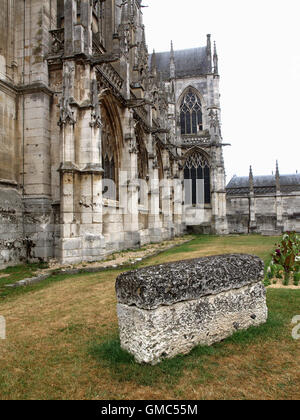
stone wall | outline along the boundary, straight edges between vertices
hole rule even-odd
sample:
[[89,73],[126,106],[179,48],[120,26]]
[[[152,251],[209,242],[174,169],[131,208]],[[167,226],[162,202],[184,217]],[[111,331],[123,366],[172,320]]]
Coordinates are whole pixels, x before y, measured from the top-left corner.
[[19,152],[16,125],[17,110],[16,97],[16,92],[3,82],[0,81],[0,181],[2,179],[17,182],[18,180],[19,160],[18,162]]
[[1,30],[0,41],[0,268],[10,265],[15,265],[26,259],[26,240],[24,236],[24,228],[23,209],[22,192],[20,188],[21,170],[22,165],[20,159],[21,151],[20,136],[18,124],[18,110],[20,106],[18,99],[17,90],[14,84],[17,71],[17,66],[15,54],[15,13],[14,9],[16,5],[16,0],[3,0],[1,3],[0,14],[0,26]]
[[23,203],[21,194],[14,188],[8,186],[0,185],[0,268],[4,268],[8,265],[15,265],[26,259],[26,245],[24,242],[23,227]]
[[283,196],[282,204],[283,210],[283,221],[284,231],[293,231],[300,232],[300,193],[296,194],[287,196]]
[[[280,194],[280,202],[278,205],[278,197],[272,195],[266,196],[255,196],[251,202],[249,196],[233,196],[227,195],[227,215],[229,231],[231,233],[246,234],[250,233],[273,234],[279,234],[283,231],[295,231],[300,232],[300,193],[292,193],[288,195],[284,194]],[[251,221],[251,211],[254,217]]]

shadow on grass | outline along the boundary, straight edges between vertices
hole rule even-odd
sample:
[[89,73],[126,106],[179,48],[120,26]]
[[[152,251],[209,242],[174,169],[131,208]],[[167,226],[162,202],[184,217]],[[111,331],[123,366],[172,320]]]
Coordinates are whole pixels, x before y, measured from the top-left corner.
[[176,383],[182,374],[184,366],[184,356],[179,356],[173,359],[163,361],[163,362],[156,366],[146,365],[140,365],[135,362],[134,357],[122,349],[121,348],[119,339],[116,333],[116,335],[99,344],[96,343],[92,344],[89,350],[89,354],[97,360],[103,366],[109,369],[112,377],[120,382],[133,382],[143,386],[151,386],[161,381],[165,384],[171,384]]
[[92,343],[89,349],[89,354],[99,363],[110,371],[111,376],[120,382],[133,382],[138,385],[149,386],[161,384],[165,386],[170,387],[177,384],[185,371],[197,370],[198,383],[203,383],[218,376],[218,366],[222,364],[222,358],[235,354],[244,353],[246,348],[251,345],[269,342],[273,342],[285,336],[286,332],[286,323],[284,318],[277,313],[270,312],[267,323],[258,327],[252,327],[245,331],[238,331],[232,336],[219,343],[209,346],[199,346],[195,348],[187,355],[180,355],[172,359],[168,359],[155,366],[147,365],[140,365],[135,362],[134,357],[121,348],[117,332],[113,337],[108,337],[104,341]]

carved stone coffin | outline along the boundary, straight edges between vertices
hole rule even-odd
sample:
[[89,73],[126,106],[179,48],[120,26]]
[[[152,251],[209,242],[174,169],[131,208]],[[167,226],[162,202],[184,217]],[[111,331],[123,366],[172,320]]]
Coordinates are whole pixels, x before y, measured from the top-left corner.
[[116,280],[117,307],[121,344],[122,348],[132,354],[138,363],[144,363],[157,364],[163,359],[190,352],[196,345],[211,345],[224,339],[238,330],[244,330],[252,326],[257,326],[266,322],[268,314],[266,303],[266,292],[262,282],[264,274],[264,264],[257,256],[243,255],[222,255],[153,266],[121,274]]

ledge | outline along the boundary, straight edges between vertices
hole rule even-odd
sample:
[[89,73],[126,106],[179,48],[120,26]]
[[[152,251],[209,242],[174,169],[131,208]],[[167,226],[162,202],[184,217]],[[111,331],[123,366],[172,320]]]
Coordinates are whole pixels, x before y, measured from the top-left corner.
[[1,185],[5,185],[16,188],[18,187],[18,183],[16,181],[12,180],[2,179],[0,177],[0,185],[3,184]]

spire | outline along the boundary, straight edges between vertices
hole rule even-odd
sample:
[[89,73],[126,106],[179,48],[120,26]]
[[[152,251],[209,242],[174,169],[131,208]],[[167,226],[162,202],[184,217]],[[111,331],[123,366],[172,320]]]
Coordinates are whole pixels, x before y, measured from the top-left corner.
[[279,171],[279,167],[278,160],[276,162],[276,176],[278,176],[279,178],[280,174]]
[[156,56],[155,50],[153,50],[153,53],[151,59],[151,72],[153,76],[156,76],[157,74]]
[[145,31],[145,27],[146,26],[142,25],[142,43],[145,47],[146,45],[146,38]]
[[121,24],[125,24],[128,23],[130,17],[131,3],[132,2],[127,1],[123,1],[123,3],[121,5]]
[[176,68],[175,65],[175,57],[173,45],[173,41],[171,41],[171,45],[170,60],[170,79],[175,79]]
[[250,192],[254,192],[254,178],[252,168],[252,166],[250,166],[249,175],[249,182]]
[[174,53],[173,42],[171,39],[171,60],[174,60]]
[[214,53],[213,57],[214,67],[214,74],[218,75],[218,57],[216,45],[216,42],[214,42]]
[[165,86],[163,82],[163,75],[161,71],[159,73],[159,85],[161,90],[163,91]]
[[211,73],[212,71],[212,58],[211,41],[211,35],[209,34],[207,34],[207,44],[206,48],[207,64],[207,73]]
[[278,159],[276,162],[276,171],[275,175],[276,183],[276,191],[280,191],[280,175],[279,168]]
[[135,8],[132,0],[127,0],[128,2],[128,15],[130,20],[135,20],[133,19],[137,16],[135,16]]

